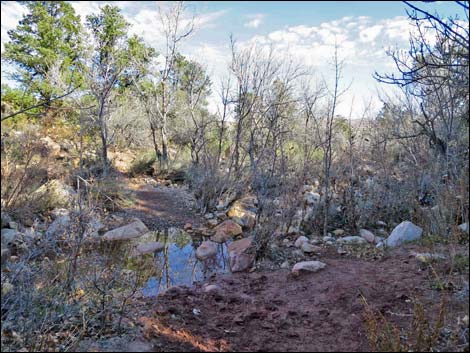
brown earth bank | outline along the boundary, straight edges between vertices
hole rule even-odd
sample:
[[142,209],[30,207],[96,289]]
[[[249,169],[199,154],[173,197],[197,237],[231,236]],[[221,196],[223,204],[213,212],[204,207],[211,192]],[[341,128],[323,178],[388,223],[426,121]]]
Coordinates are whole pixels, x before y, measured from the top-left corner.
[[[441,299],[445,300],[445,326],[454,325],[457,317],[462,317],[468,313],[468,294],[461,296],[458,291],[438,291],[432,288],[432,276],[428,268],[423,268],[410,254],[413,245],[395,250],[381,260],[373,262],[355,259],[329,257],[321,259],[328,266],[316,273],[304,273],[295,278],[288,270],[267,271],[220,275],[215,275],[204,283],[197,283],[192,287],[173,287],[154,299],[142,299],[134,316],[135,334],[98,342],[82,342],[79,350],[98,351],[355,351],[369,351],[375,347],[370,347],[365,320],[364,298],[370,308],[383,314],[387,321],[406,331],[410,329],[413,319],[413,310],[416,300],[423,304],[426,314],[426,323],[432,326],[438,317]],[[208,283],[218,286],[209,292],[205,287]],[[441,350],[446,350],[446,343],[442,343]]]

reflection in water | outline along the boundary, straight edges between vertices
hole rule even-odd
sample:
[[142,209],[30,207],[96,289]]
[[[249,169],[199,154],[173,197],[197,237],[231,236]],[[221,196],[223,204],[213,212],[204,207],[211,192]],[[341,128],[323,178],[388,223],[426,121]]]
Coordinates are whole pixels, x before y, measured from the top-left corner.
[[[155,296],[161,291],[175,285],[191,285],[194,281],[198,281],[209,277],[211,274],[225,272],[228,270],[228,262],[226,244],[219,245],[219,250],[216,258],[202,262],[196,259],[195,254],[195,250],[200,244],[192,239],[186,232],[174,228],[170,228],[163,233],[154,233],[154,239],[145,238],[138,241],[142,242],[156,240],[165,243],[164,251],[153,255],[152,261],[155,271],[152,271],[153,275],[148,279],[142,291],[143,295],[147,297],[151,296]],[[147,265],[150,263],[146,261]]]

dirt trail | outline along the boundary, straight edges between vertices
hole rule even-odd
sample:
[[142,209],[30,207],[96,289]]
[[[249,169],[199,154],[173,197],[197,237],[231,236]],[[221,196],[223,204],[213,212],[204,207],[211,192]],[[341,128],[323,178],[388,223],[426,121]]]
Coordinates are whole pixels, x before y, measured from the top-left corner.
[[186,223],[190,223],[196,226],[202,224],[204,219],[195,211],[195,200],[185,187],[170,187],[162,185],[156,185],[146,184],[138,180],[130,180],[128,183],[128,189],[132,191],[135,201],[133,205],[124,209],[123,212],[128,215],[138,217],[151,229],[162,229],[170,227],[182,227]]

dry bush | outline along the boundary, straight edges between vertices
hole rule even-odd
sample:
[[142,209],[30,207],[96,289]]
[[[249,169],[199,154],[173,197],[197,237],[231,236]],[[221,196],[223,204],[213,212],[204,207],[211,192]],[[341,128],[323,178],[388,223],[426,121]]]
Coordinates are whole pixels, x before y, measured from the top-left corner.
[[386,352],[405,352],[412,351],[414,352],[435,351],[445,322],[446,310],[446,304],[444,299],[441,300],[437,317],[435,320],[430,320],[422,302],[415,298],[412,316],[413,318],[408,330],[401,329],[396,325],[388,321],[380,311],[376,311],[370,306],[365,298],[361,295],[361,300],[364,306],[364,318],[370,347],[373,351]]

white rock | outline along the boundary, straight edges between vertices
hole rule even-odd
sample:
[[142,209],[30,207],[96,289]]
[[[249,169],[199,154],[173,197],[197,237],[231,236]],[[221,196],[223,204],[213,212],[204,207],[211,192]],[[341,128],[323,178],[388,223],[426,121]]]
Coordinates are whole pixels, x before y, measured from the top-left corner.
[[360,229],[359,234],[360,232],[360,236],[366,240],[366,241],[370,243],[374,243],[375,237],[375,235],[371,232],[365,229]]
[[359,236],[346,236],[348,237],[339,238],[337,241],[337,243],[344,244],[364,244],[368,242],[363,238]]
[[395,247],[407,242],[413,241],[418,239],[422,236],[423,230],[409,221],[404,221],[394,228],[394,229],[388,238],[383,242],[389,247]]
[[343,236],[345,233],[346,232],[342,229],[337,229],[333,231],[333,234],[336,236]]
[[303,271],[310,272],[316,272],[324,268],[326,265],[325,263],[318,261],[304,261],[302,262],[297,263],[293,266],[292,273],[294,275],[299,275],[301,271],[302,273]]
[[318,253],[320,249],[318,246],[315,246],[307,242],[305,242],[301,244],[301,250],[305,253]]
[[308,242],[309,240],[308,238],[304,236],[301,236],[297,238],[294,244],[297,248],[300,248],[301,247],[303,243]]
[[319,202],[320,200],[320,194],[313,192],[309,191],[304,194],[304,202],[308,205],[312,205]]
[[469,232],[469,228],[468,223],[462,223],[464,224],[460,224],[459,227],[462,231],[467,233]]
[[149,232],[148,228],[145,225],[141,220],[137,220],[129,224],[112,230],[107,232],[103,235],[103,239],[107,241],[127,240],[139,237]]
[[286,269],[290,267],[289,263],[287,260],[283,262],[280,267],[283,269]]
[[213,284],[208,284],[203,287],[204,294],[205,293],[215,293],[220,291],[221,290],[220,286]]
[[379,220],[376,222],[376,224],[377,226],[382,227],[386,227],[387,225],[387,223],[383,221]]

